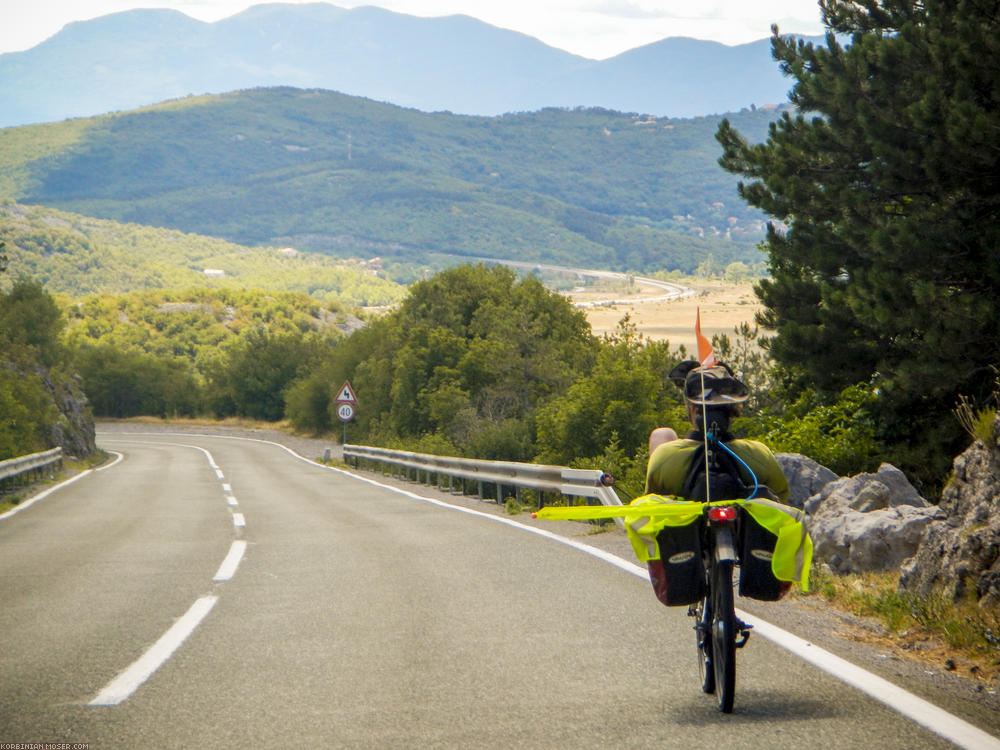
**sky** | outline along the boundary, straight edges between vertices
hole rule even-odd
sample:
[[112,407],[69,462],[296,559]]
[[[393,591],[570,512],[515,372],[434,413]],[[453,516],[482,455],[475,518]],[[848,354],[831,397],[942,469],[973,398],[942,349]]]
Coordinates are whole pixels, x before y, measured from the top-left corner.
[[[396,12],[425,17],[465,14],[490,24],[530,35],[551,46],[591,59],[603,59],[667,37],[685,36],[735,45],[769,37],[771,24],[777,23],[782,33],[817,35],[823,32],[817,0],[336,0],[330,4],[345,8],[374,5]],[[212,22],[235,14],[259,2],[233,0],[23,0],[0,0],[0,53],[29,49],[55,34],[68,23],[136,8],[173,8],[201,21]],[[283,0],[295,3],[311,0]]]

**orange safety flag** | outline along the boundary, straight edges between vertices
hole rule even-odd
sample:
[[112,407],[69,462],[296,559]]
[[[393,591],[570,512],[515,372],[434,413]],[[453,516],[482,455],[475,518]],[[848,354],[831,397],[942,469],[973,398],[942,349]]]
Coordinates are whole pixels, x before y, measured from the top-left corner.
[[701,365],[705,367],[710,367],[716,364],[716,360],[713,348],[710,342],[705,338],[701,332],[700,319],[700,306],[696,313],[696,325],[695,329],[697,342],[698,356]]

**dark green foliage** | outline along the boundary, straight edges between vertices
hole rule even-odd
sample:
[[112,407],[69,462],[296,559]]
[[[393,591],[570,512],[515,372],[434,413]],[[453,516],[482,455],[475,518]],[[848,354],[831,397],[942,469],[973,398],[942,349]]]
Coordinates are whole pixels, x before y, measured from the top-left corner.
[[773,125],[766,144],[749,146],[732,124],[723,122],[717,135],[725,150],[722,166],[751,180],[739,188],[744,199],[778,219],[766,242],[772,278],[759,283],[758,292],[767,308],[760,321],[775,332],[770,351],[799,384],[833,396],[849,385],[874,380],[877,390],[878,435],[903,465],[927,481],[938,482],[965,439],[950,414],[961,394],[977,402],[991,394],[992,366],[1000,361],[1000,128],[1000,4],[994,0],[904,0],[844,2],[828,0],[822,4],[829,29],[852,40],[844,48],[831,33],[824,48],[774,36],[774,56],[796,82],[790,98],[803,115],[785,115]]
[[259,327],[247,333],[228,352],[226,357],[207,369],[207,398],[212,412],[221,417],[236,415],[267,421],[279,421],[285,413],[285,393],[292,381],[315,363],[321,343],[317,340],[298,333],[274,333]]
[[0,292],[0,347],[4,357],[39,363],[44,366],[51,367],[59,363],[63,355],[63,349],[58,336],[66,323],[55,301],[45,290],[41,283],[22,276],[6,294]]
[[119,418],[146,415],[165,417],[170,416],[193,416],[199,413],[197,382],[183,361],[162,358],[133,351],[121,351],[106,345],[86,349],[78,354],[77,365],[93,409],[97,415]]
[[669,353],[667,343],[644,342],[627,316],[613,337],[603,342],[592,370],[575,381],[564,394],[558,396],[540,409],[536,419],[538,427],[538,458],[539,462],[565,465],[583,457],[597,457],[612,445],[629,457],[646,450],[650,430],[664,424],[664,417],[670,406],[680,402],[680,393],[667,378],[667,374],[679,361],[679,356]]
[[58,418],[57,410],[38,375],[26,375],[23,371],[15,370],[11,363],[0,360],[0,460],[46,450],[51,447],[48,441],[48,429]]
[[[760,214],[737,201],[735,181],[715,164],[720,148],[711,139],[719,117],[686,120],[643,117],[600,109],[546,110],[491,118],[424,113],[329,92],[276,88],[189,99],[139,111],[85,120],[86,127],[25,126],[0,139],[0,186],[22,201],[125,222],[180,229],[246,244],[290,244],[335,255],[375,255],[413,263],[443,253],[470,258],[492,257],[624,269],[678,268],[690,272],[709,251],[724,265],[735,260],[751,261],[760,235]],[[739,126],[762,137],[773,111],[733,114]]]
[[52,448],[53,427],[64,420],[53,394],[60,389],[69,392],[64,386],[69,379],[64,370],[69,356],[59,337],[65,322],[57,303],[38,281],[21,276],[7,292],[0,291],[0,460]]
[[123,418],[143,415],[165,417],[185,416],[192,417],[201,413],[200,385],[189,364],[181,359],[157,356],[133,350],[122,350],[110,344],[83,347],[76,354],[75,364],[83,382],[85,391],[95,414],[106,417]]
[[339,387],[329,382],[323,374],[312,374],[296,381],[288,386],[285,398],[285,414],[295,429],[316,434],[321,434],[332,430],[334,416],[331,418],[331,406],[334,398],[333,389]]
[[534,452],[533,415],[538,406],[563,392],[578,376],[591,368],[597,344],[583,315],[531,277],[519,281],[509,268],[480,266],[459,266],[413,285],[401,308],[348,337],[317,369],[290,388],[289,416],[295,423],[310,427],[323,424],[323,418],[304,413],[312,398],[319,405],[326,399],[328,424],[335,424],[335,405],[322,384],[333,390],[349,379],[358,395],[358,438],[389,445],[396,441],[432,440],[436,446],[452,445],[460,453],[485,458],[529,460]]
[[300,367],[311,366],[341,334],[334,323],[342,315],[303,294],[254,290],[194,290],[182,291],[146,291],[129,295],[95,295],[79,300],[68,308],[69,327],[64,338],[76,353],[76,363],[97,416],[123,417],[140,415],[193,416],[207,412],[279,420],[284,409],[283,393],[290,377],[297,377]]
[[760,440],[777,452],[791,452],[806,455],[842,476],[846,476],[877,469],[882,451],[875,436],[876,430],[872,409],[875,398],[870,386],[865,383],[847,388],[834,399],[823,399],[814,392],[808,390],[800,394],[797,400],[780,408],[766,408],[738,421],[735,428],[748,437]]

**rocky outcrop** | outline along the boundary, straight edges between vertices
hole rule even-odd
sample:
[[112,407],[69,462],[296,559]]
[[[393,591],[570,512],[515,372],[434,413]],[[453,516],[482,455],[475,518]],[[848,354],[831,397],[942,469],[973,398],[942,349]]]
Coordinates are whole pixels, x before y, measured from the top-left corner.
[[809,498],[821,492],[825,486],[839,478],[834,472],[810,458],[801,454],[793,453],[778,453],[776,458],[789,483],[791,492],[789,504],[801,509]]
[[876,473],[838,479],[827,484],[804,503],[809,531],[813,539],[815,559],[828,565],[834,572],[843,574],[897,569],[915,553],[927,528],[939,511],[919,495],[900,470],[888,464],[882,464]]
[[96,451],[95,423],[85,395],[77,382],[68,379],[56,380],[47,372],[40,372],[40,377],[45,388],[50,395],[59,413],[57,420],[49,428],[49,437],[51,445],[61,447],[65,456],[84,457]]
[[936,519],[930,525],[914,557],[903,567],[900,583],[902,589],[925,595],[942,588],[955,600],[970,597],[977,599],[981,606],[1000,607],[1000,414],[993,423],[993,437],[989,444],[979,440],[954,460],[952,479],[943,492]]

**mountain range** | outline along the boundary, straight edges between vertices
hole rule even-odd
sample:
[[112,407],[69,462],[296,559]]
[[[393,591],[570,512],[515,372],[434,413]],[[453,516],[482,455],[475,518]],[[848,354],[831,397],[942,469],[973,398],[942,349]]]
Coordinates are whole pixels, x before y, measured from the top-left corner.
[[206,24],[173,10],[130,10],[68,25],[48,40],[28,50],[0,55],[0,127],[53,121],[131,109],[192,94],[215,93],[278,85],[327,89],[425,111],[489,116],[551,108],[595,107],[665,117],[693,117],[786,102],[789,83],[771,57],[769,39],[733,47],[685,38],[668,38],[598,62],[550,47],[534,38],[460,15],[425,19],[371,7],[344,9],[326,3],[258,5],[224,20]]

